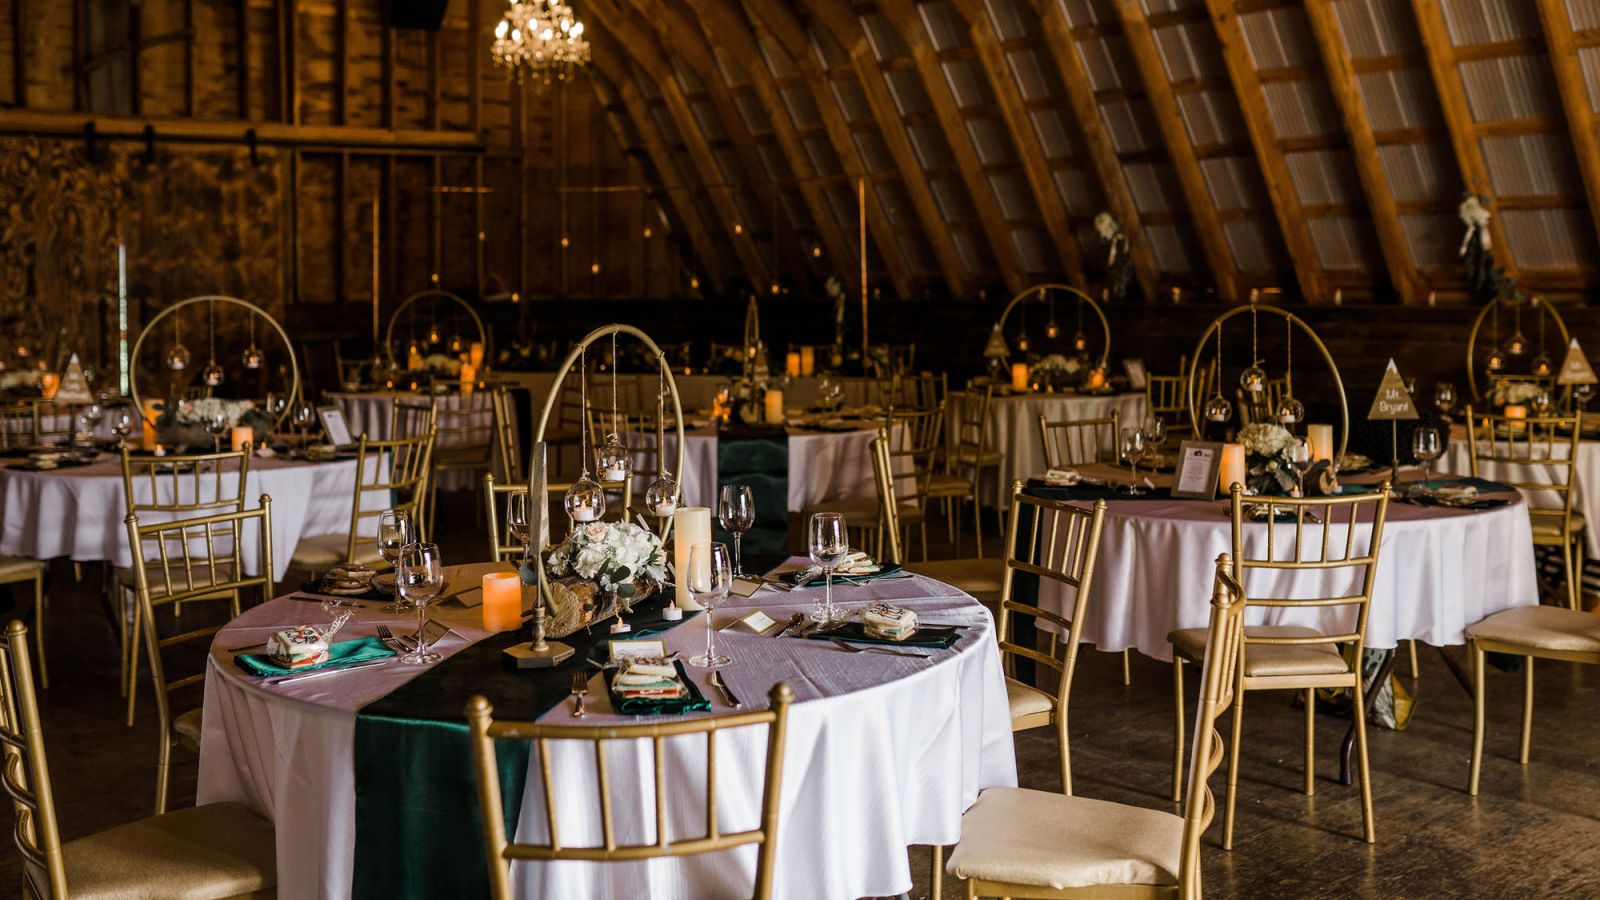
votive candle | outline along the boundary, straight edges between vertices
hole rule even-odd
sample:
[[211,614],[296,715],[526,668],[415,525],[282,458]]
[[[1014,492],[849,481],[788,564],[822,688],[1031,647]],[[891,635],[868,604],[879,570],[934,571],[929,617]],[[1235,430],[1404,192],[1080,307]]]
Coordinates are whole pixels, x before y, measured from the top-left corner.
[[801,358],[799,353],[795,351],[791,351],[786,354],[786,374],[792,377],[797,377],[801,375]]
[[1509,420],[1517,420],[1508,422],[1509,430],[1514,433],[1522,433],[1526,429],[1527,409],[1522,405],[1506,405],[1504,409],[1504,415]]
[[142,449],[151,450],[158,448],[155,423],[159,413],[159,401],[151,400],[145,400],[143,405]]
[[1011,372],[1011,386],[1014,391],[1021,392],[1025,392],[1029,390],[1029,374],[1027,364],[1022,362],[1012,363]]
[[815,370],[815,348],[808,346],[800,349],[800,375],[803,377],[808,377],[813,375]]
[[520,575],[515,572],[492,572],[483,575],[481,580],[483,597],[481,608],[483,626],[486,631],[507,631],[516,629],[521,625],[522,585]]
[[777,425],[785,422],[784,401],[784,393],[779,390],[768,390],[765,396],[765,421],[769,424]]

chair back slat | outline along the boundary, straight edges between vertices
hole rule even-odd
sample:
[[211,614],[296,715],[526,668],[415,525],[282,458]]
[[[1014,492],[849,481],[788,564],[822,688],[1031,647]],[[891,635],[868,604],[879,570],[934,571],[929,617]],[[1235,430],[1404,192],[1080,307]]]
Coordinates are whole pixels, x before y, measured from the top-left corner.
[[244,509],[250,458],[249,450],[227,452],[157,456],[133,452],[125,448],[120,455],[126,513],[144,513],[148,521],[152,514],[189,517]]
[[[1024,494],[1021,480],[1012,485],[1005,564],[997,628],[1003,664],[1010,668],[1012,657],[1032,659],[1060,673],[1058,696],[1064,699],[1075,667],[1088,597],[1092,589],[1096,560],[1106,509],[1105,500],[1098,500],[1089,508],[1066,501],[1049,500]],[[1071,589],[1073,597],[1070,614],[1056,614],[1039,606],[1037,592],[1029,603],[1018,595],[1017,574],[1037,576],[1041,586],[1049,580]],[[1053,624],[1046,653],[1040,657],[1035,648],[1016,643],[1012,638],[1014,615],[1024,615]],[[1029,520],[1024,532],[1023,519]]]
[[24,896],[64,900],[68,897],[63,855],[46,755],[25,624],[13,619],[0,637],[0,742],[3,746],[4,765],[0,772],[0,784],[12,799],[14,840],[22,858]]
[[1043,413],[1037,418],[1047,466],[1053,468],[1101,462],[1114,462],[1119,455],[1120,421],[1118,411],[1112,410],[1107,417],[1051,421]]
[[[363,520],[378,517],[387,509],[403,509],[409,511],[418,530],[425,528],[425,507],[435,436],[430,417],[422,420],[430,425],[419,433],[382,441],[372,440],[363,435],[357,443],[356,472],[346,552],[346,562],[355,561]],[[370,504],[364,502],[369,495],[379,497],[381,501]]]
[[1470,405],[1465,408],[1470,472],[1473,477],[1483,477],[1479,472],[1485,462],[1495,464],[1494,479],[1527,495],[1531,514],[1537,517],[1561,517],[1564,529],[1570,527],[1577,495],[1575,473],[1581,433],[1579,416],[1522,418],[1476,413]]
[[512,539],[508,523],[512,495],[527,495],[527,485],[523,483],[498,484],[492,472],[484,476],[485,512],[489,530],[490,559],[497,562],[506,561],[520,561],[526,549],[525,545]]
[[498,455],[498,473],[502,481],[515,482],[523,480],[521,460],[518,451],[518,418],[510,387],[505,385],[496,385],[491,395],[495,434],[495,450]]

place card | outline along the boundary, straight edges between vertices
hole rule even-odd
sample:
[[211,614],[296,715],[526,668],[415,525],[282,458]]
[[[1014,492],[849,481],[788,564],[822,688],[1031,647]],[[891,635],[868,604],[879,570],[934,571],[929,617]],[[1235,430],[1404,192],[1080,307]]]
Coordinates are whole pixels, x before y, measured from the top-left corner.
[[1223,444],[1214,442],[1183,441],[1180,445],[1171,491],[1171,497],[1182,499],[1214,500],[1219,481]]
[[633,639],[631,640],[612,640],[608,642],[609,657],[611,662],[616,663],[632,659],[665,657],[667,653],[664,640],[658,639]]
[[734,597],[747,598],[752,596],[765,584],[764,580],[758,577],[742,576],[733,578],[730,592]]
[[764,612],[758,609],[719,630],[726,630],[741,627],[750,632],[758,635],[763,634],[780,624]]

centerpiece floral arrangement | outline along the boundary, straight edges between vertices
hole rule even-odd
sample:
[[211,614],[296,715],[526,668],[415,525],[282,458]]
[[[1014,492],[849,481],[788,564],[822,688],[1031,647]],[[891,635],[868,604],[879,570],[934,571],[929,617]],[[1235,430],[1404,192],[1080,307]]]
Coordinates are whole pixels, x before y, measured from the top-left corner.
[[181,401],[175,405],[163,404],[155,423],[159,442],[179,448],[213,449],[213,436],[205,429],[214,417],[221,416],[226,430],[242,425],[252,428],[256,435],[264,438],[276,425],[275,417],[252,400],[233,400],[217,398],[199,398]]
[[1248,475],[1245,486],[1252,494],[1288,496],[1293,494],[1300,486],[1300,469],[1311,457],[1306,444],[1281,425],[1269,423],[1254,423],[1242,427],[1236,440],[1245,448]]
[[1523,404],[1534,400],[1546,389],[1537,382],[1500,380],[1495,387],[1491,399],[1494,406],[1501,407],[1510,404]]
[[441,353],[434,353],[421,357],[410,371],[420,375],[454,378],[459,376],[462,364],[460,359]]
[[640,599],[665,580],[664,550],[660,537],[650,530],[630,522],[596,522],[579,525],[558,545],[552,549],[547,558],[548,570],[556,577],[574,576],[597,585],[603,593],[613,594],[625,600]]

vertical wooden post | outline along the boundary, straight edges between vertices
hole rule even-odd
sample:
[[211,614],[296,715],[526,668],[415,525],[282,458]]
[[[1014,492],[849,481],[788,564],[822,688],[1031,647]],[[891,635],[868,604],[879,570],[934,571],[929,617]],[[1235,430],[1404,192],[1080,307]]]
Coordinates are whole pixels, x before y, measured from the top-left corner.
[[1595,134],[1595,117],[1591,108],[1587,84],[1566,3],[1561,0],[1537,0],[1538,13],[1547,44],[1547,58],[1553,68],[1576,158],[1579,164],[1592,222],[1600,230],[1600,143]]
[[866,180],[862,179],[858,181],[858,229],[861,296],[861,310],[863,366],[867,366],[869,346],[868,319],[869,288],[867,274],[867,245]]

